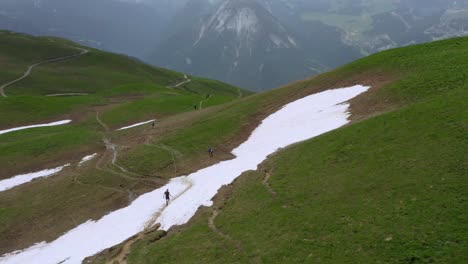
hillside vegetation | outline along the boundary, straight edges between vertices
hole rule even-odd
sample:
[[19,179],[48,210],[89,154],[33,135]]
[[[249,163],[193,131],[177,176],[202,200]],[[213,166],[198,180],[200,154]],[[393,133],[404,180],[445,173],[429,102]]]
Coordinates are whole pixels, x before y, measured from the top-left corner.
[[[22,168],[15,164],[20,158],[27,159],[34,156],[35,164],[42,164],[51,161],[43,156],[64,156],[63,151],[75,153],[74,148],[82,147],[90,150],[98,142],[100,126],[95,120],[96,112],[100,113],[103,122],[112,129],[154,118],[161,118],[172,114],[191,111],[209,96],[209,102],[204,103],[205,107],[227,102],[252,93],[215,81],[197,78],[175,89],[170,87],[185,80],[183,74],[152,67],[125,56],[90,49],[89,53],[82,56],[39,66],[25,79],[5,88],[6,98],[0,98],[0,111],[5,114],[0,116],[0,129],[40,123],[52,120],[72,119],[75,130],[68,127],[45,128],[36,130],[28,130],[0,136],[4,139],[0,151],[3,155],[0,160],[3,165],[0,170],[2,178],[7,177],[9,167],[15,167],[16,171],[35,166],[22,161]],[[45,60],[79,53],[76,44],[58,38],[37,38],[21,34],[1,31],[0,57],[2,72],[0,83],[6,83],[21,76],[29,65]],[[70,93],[83,96],[65,96]],[[45,96],[63,94],[64,96]]]
[[[268,109],[272,110],[277,102],[285,102],[320,90],[359,83],[374,85],[370,92],[350,102],[353,124],[281,151],[264,163],[257,171],[247,173],[217,196],[214,209],[205,208],[188,224],[171,231],[164,238],[156,239],[151,235],[133,244],[128,263],[191,263],[195,261],[202,263],[466,263],[468,256],[466,252],[468,231],[467,191],[466,186],[468,137],[468,114],[466,104],[468,96],[468,38],[459,38],[383,52],[355,62],[329,73],[276,90],[247,98],[235,105],[225,107],[222,113],[213,114],[213,120],[184,131],[183,135],[197,135],[196,131],[210,131],[211,126],[236,131],[227,125],[235,112],[237,120]],[[170,144],[182,144],[184,136],[161,140]],[[95,260],[99,263],[112,257],[111,252]]]
[[[36,66],[27,78],[4,88],[7,97],[0,97],[0,130],[67,119],[73,120],[68,125],[23,130],[0,135],[0,180],[10,178],[19,174],[54,168],[70,163],[66,170],[54,177],[36,181],[0,193],[0,254],[27,246],[33,243],[51,239],[88,219],[100,217],[110,210],[122,207],[139,195],[166,183],[157,171],[152,171],[150,176],[121,171],[114,163],[119,163],[120,153],[142,144],[145,140],[144,133],[151,132],[151,124],[120,132],[114,131],[119,128],[140,122],[156,119],[158,123],[170,120],[172,116],[184,113],[197,116],[214,106],[238,100],[253,93],[218,81],[194,77],[148,65],[127,56],[109,53],[81,46],[62,39],[46,37],[35,37],[0,30],[0,86],[21,77],[30,65],[56,58],[78,54],[85,48],[90,52],[76,57]],[[79,159],[96,152],[99,157],[87,166],[78,166]]]
[[[217,197],[214,209],[204,208],[189,224],[169,231],[168,235],[160,239],[161,233],[149,234],[132,245],[127,261],[131,263],[194,263],[316,263],[368,262],[389,263],[462,263],[466,262],[466,183],[467,115],[468,37],[383,52],[358,61],[334,71],[275,90],[242,98],[248,92],[212,81],[192,78],[192,82],[176,88],[151,82],[119,84],[86,96],[50,98],[36,95],[18,82],[18,93],[26,99],[69,100],[60,102],[71,110],[52,112],[49,117],[70,113],[80,121],[67,126],[23,131],[0,136],[0,155],[9,177],[12,172],[24,170],[27,163],[32,168],[47,167],[72,162],[71,166],[58,175],[0,193],[0,253],[10,252],[44,240],[51,241],[72,228],[90,219],[97,219],[110,211],[128,205],[136,196],[159,187],[172,177],[183,175],[232,157],[231,150],[247,139],[254,128],[267,116],[289,102],[320,91],[357,84],[372,85],[370,91],[351,101],[352,123],[343,128],[281,151],[264,163],[258,171],[247,173]],[[160,117],[154,130],[148,125],[122,131],[113,131],[122,126],[156,117]],[[98,152],[98,158],[81,167],[76,165],[80,157],[92,151]],[[94,259],[98,263],[110,259],[120,248],[116,248]],[[207,147],[214,147],[216,154],[211,160],[206,153]],[[183,75],[177,75],[169,86],[185,81]],[[103,138],[115,144],[115,149],[102,143]],[[194,111],[193,104],[203,105],[202,111]],[[72,100],[85,100],[74,107]],[[174,105],[181,101],[181,109]]]

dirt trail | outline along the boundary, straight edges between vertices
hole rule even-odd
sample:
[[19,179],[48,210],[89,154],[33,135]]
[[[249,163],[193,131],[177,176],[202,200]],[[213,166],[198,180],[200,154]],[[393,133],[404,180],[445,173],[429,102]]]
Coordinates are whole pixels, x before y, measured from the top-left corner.
[[201,100],[199,104],[199,110],[202,110],[203,106],[203,103],[209,100],[209,98],[210,100],[212,96],[210,94],[209,97],[204,100]]
[[17,79],[0,86],[0,95],[3,97],[7,97],[6,93],[5,92],[5,88],[22,80],[29,76],[34,68],[41,65],[48,63],[56,62],[58,61],[65,60],[81,56],[86,54],[89,53],[89,50],[84,49],[76,47],[74,48],[77,49],[81,51],[80,53],[72,55],[56,58],[43,61],[29,66],[25,73],[24,72],[23,76]]
[[53,97],[68,96],[81,96],[90,95],[87,93],[57,93],[55,94],[49,94],[45,96],[49,97]]
[[[165,205],[150,218],[146,223],[143,231],[125,241],[121,247],[116,255],[106,262],[107,263],[112,264],[117,263],[122,264],[126,264],[128,255],[130,254],[132,245],[136,242],[144,238],[144,236],[154,231],[159,229],[160,225],[155,223],[162,213],[169,205]],[[187,188],[176,196],[172,198],[172,202],[184,194],[193,187],[191,182],[187,180]]]
[[102,185],[94,183],[92,184],[85,183],[80,180],[79,178],[80,174],[79,175],[78,173],[73,175],[73,181],[78,184],[85,186],[97,187],[108,190],[120,193],[128,193],[128,190],[127,192],[123,190],[116,188]]
[[193,80],[189,79],[187,75],[184,75],[184,79],[186,79],[182,82],[172,86],[168,86],[168,88],[177,88],[183,85],[192,81]]
[[96,112],[96,119],[99,124],[104,128],[105,132],[109,132],[109,129],[107,125],[103,122],[102,121],[100,118],[99,114],[100,116],[100,113],[98,112]]
[[[111,141],[109,137],[105,134],[109,133],[109,129],[107,125],[100,119],[99,112],[96,112],[96,119],[99,124],[103,127],[105,131],[103,134],[103,142],[106,148],[106,152],[96,164],[96,168],[99,170],[109,172],[130,180],[145,181],[154,185],[154,187],[158,187],[162,186],[166,183],[166,179],[161,178],[155,179],[151,178],[131,172],[123,167],[117,164],[118,156],[118,150],[119,146]],[[115,167],[119,169],[122,173],[117,172],[113,170],[101,168],[101,164],[107,155],[107,151],[112,153],[111,164]]]
[[177,155],[174,150],[165,146],[161,146],[148,143],[145,143],[146,146],[154,147],[160,149],[161,149],[170,153],[173,162],[174,170],[174,178],[177,177],[177,166],[176,162],[175,155]]
[[263,186],[264,185],[268,192],[274,196],[278,195],[277,194],[271,187],[268,182],[271,177],[271,173],[267,171],[265,171],[265,176],[262,182]]
[[213,232],[214,232],[225,239],[230,241],[234,243],[235,244],[238,251],[242,251],[243,250],[241,242],[234,239],[228,235],[229,234],[224,233],[217,228],[215,224],[215,220],[219,213],[218,209],[212,207],[212,214],[209,218],[208,221],[208,225]]

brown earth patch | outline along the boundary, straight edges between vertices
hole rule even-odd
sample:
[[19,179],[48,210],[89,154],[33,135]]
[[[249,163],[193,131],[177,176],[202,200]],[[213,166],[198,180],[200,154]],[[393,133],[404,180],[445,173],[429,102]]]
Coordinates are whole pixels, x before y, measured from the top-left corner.
[[167,232],[158,230],[161,225],[156,225],[149,229],[131,237],[120,244],[107,249],[103,251],[98,254],[84,259],[82,263],[108,263],[112,264],[115,263],[122,264],[127,263],[127,259],[128,255],[131,251],[131,246],[135,243],[141,240],[145,236],[146,243],[149,244],[155,243],[163,238],[167,235]]

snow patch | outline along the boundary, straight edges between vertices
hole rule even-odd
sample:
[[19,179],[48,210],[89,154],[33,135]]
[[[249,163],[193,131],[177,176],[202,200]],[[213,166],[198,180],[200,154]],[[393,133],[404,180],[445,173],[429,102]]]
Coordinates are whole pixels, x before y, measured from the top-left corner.
[[85,163],[93,159],[97,156],[97,153],[96,153],[86,156],[83,158],[82,159],[79,163],[78,165],[80,166]]
[[63,121],[59,121],[46,124],[41,124],[25,126],[13,128],[5,130],[0,130],[0,135],[3,134],[5,134],[11,132],[28,129],[42,127],[46,127],[63,125],[71,122],[73,120],[61,120]]
[[139,123],[124,127],[118,129],[115,131],[119,131],[128,129],[139,126],[150,123],[156,121],[154,118],[153,120],[151,120]]
[[[85,258],[124,241],[130,237],[157,223],[161,223],[161,228],[166,230],[175,225],[184,224],[193,216],[200,206],[211,206],[213,197],[222,186],[230,183],[244,172],[249,170],[253,170],[271,154],[279,149],[298,142],[309,139],[340,127],[348,123],[348,112],[349,104],[345,102],[366,91],[370,88],[357,85],[352,87],[336,89],[309,96],[289,104],[265,119],[261,124],[252,134],[248,140],[233,151],[235,159],[222,162],[194,173],[188,176],[173,179],[165,186],[152,192],[142,195],[129,206],[113,212],[96,221],[89,221],[79,226],[52,242],[39,244],[15,254],[4,255],[0,260],[1,263],[56,263],[62,261],[66,263],[80,263]],[[170,190],[174,198],[169,205],[165,206],[163,195],[166,189]]]
[[279,48],[280,47],[284,45],[284,44],[280,38],[278,36],[274,34],[270,34],[270,36],[269,36],[271,41],[275,44],[275,46]]
[[219,33],[226,31],[232,31],[236,33],[238,39],[246,40],[248,42],[260,29],[259,19],[258,18],[255,11],[252,8],[248,7],[241,8],[240,10],[236,9],[227,8],[227,3],[230,1],[226,1],[211,18],[207,24],[202,26],[200,31],[198,40],[195,42],[195,46],[200,41],[205,33],[207,28],[212,29]]
[[288,36],[288,39],[291,45],[294,45],[292,46],[297,47],[297,45],[294,39],[290,36]]
[[215,30],[220,33],[226,30],[235,31],[238,37],[244,34],[252,34],[258,31],[259,21],[256,15],[255,11],[250,8],[243,8],[237,12],[232,11],[234,10],[228,9],[220,10],[212,19],[210,22],[211,27]]
[[[0,182],[0,192],[10,189],[29,182],[35,179],[40,178],[44,178],[49,177],[59,172],[64,168],[68,166],[70,166],[70,164],[66,164],[66,165],[51,169],[42,170],[42,171],[24,174],[18,175],[8,179],[2,180]],[[1,263],[1,258],[0,261]]]

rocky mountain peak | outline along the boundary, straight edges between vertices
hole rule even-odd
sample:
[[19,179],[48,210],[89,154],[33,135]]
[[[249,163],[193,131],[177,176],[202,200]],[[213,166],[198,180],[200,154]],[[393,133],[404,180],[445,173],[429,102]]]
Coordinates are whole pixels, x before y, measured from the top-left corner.
[[220,4],[216,11],[206,22],[202,24],[198,38],[194,45],[197,45],[207,35],[214,33],[218,35],[225,34],[232,35],[240,46],[247,47],[251,47],[256,42],[261,41],[268,44],[268,49],[277,48],[291,48],[297,46],[295,39],[290,35],[282,24],[268,11],[262,6],[255,1],[249,0],[226,0]]

